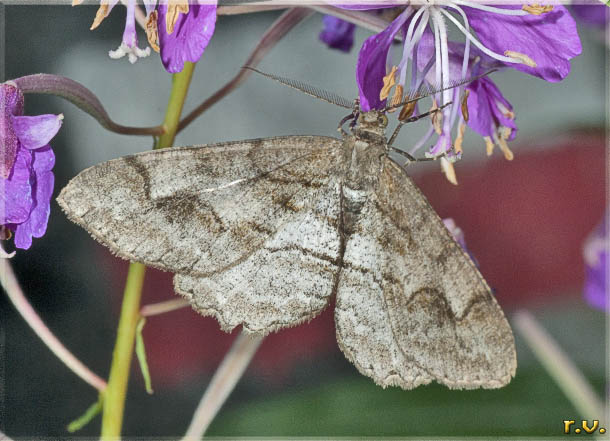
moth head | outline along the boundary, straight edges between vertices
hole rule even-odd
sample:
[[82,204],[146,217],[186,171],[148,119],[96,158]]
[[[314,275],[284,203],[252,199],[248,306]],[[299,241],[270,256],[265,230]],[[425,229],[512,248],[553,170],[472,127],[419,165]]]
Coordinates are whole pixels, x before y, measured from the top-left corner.
[[358,125],[361,130],[368,132],[374,133],[378,135],[384,136],[386,128],[388,124],[388,119],[384,111],[372,110],[370,112],[364,112],[360,113],[358,120]]

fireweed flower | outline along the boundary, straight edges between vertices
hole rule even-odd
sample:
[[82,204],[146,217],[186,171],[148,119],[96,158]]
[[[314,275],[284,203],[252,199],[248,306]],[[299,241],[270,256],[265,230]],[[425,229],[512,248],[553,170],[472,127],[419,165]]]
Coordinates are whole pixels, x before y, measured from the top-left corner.
[[[400,102],[404,90],[415,90],[425,81],[435,86],[449,86],[452,81],[465,79],[472,75],[476,63],[481,63],[478,68],[480,72],[492,67],[501,68],[510,67],[552,82],[560,81],[570,72],[570,59],[581,53],[581,46],[574,21],[564,6],[487,6],[464,0],[436,4],[432,1],[426,4],[408,6],[381,32],[368,38],[360,49],[356,74],[362,111],[384,108],[388,98],[393,103]],[[451,172],[450,161],[459,157],[453,150],[452,130],[461,106],[463,119],[474,118],[471,127],[488,139],[487,144],[499,142],[507,158],[513,156],[505,151],[505,141],[514,138],[514,115],[511,107],[490,79],[482,79],[466,88],[473,99],[462,102],[462,88],[445,90],[435,96],[435,105],[452,104],[434,117],[432,126],[424,138],[415,144],[412,153],[424,144],[436,132],[438,136],[433,146],[426,152],[428,156],[444,155],[440,162],[446,172]],[[418,59],[419,47],[426,34],[432,42],[433,54],[424,64]],[[448,22],[464,35],[466,41],[457,48],[448,38]],[[401,55],[394,62],[391,47],[395,37],[400,32],[404,38]],[[471,105],[473,114],[468,116]]]
[[[454,125],[456,118],[458,119],[458,132],[453,146],[455,154],[461,154],[463,137],[467,125],[484,139],[486,144],[487,154],[491,155],[495,145],[499,146],[506,159],[513,160],[513,154],[508,145],[507,141],[515,139],[517,128],[512,106],[489,77],[482,77],[467,84],[459,106],[453,106],[451,115],[450,126]],[[481,52],[476,48],[471,48],[467,71],[467,77],[476,76],[496,66],[495,60]],[[423,72],[429,64],[434,62],[433,58],[435,51],[433,39],[426,30],[418,46],[418,69]],[[465,45],[460,43],[449,42],[448,46],[449,54],[449,72],[452,78],[460,77]],[[457,103],[460,99],[460,90],[456,88],[453,92],[453,100]],[[432,155],[443,153],[431,151]],[[431,77],[434,73],[429,72],[427,76]],[[434,82],[434,77],[428,80]],[[423,141],[429,139],[425,136]]]
[[24,104],[23,94],[13,82],[0,83],[0,139],[0,238],[9,239],[11,231],[15,236],[14,243],[17,248],[28,249],[31,245],[33,237],[42,237],[46,231],[50,208],[50,201],[54,184],[54,176],[52,170],[55,160],[54,154],[49,143],[61,127],[63,115],[53,115],[23,116]]
[[590,235],[585,242],[583,249],[583,253],[585,264],[585,275],[584,296],[587,302],[593,307],[604,310],[608,310],[608,293],[610,289],[609,277],[610,263],[609,259],[610,249],[610,238],[608,234],[608,225],[610,214],[606,212],[606,216]]
[[345,52],[349,52],[353,46],[354,38],[355,25],[333,16],[325,15],[323,18],[323,22],[324,28],[319,35],[319,39],[330,47]]
[[[199,0],[195,1],[181,0],[161,0],[157,6],[157,0],[144,0],[147,20],[146,27],[146,32],[149,43],[154,50],[160,53],[163,65],[168,72],[173,73],[180,72],[183,68],[185,61],[194,62],[199,60],[213,35],[215,28],[217,3],[212,0]],[[135,63],[139,58],[149,56],[150,48],[140,49],[138,45],[135,20],[136,0],[129,0],[127,7],[126,23],[121,45],[115,50],[108,53],[111,58],[116,59],[127,56],[131,63]],[[90,29],[95,29],[108,15],[119,0],[101,0],[101,4],[93,23]],[[80,4],[83,0],[75,0],[73,4]]]

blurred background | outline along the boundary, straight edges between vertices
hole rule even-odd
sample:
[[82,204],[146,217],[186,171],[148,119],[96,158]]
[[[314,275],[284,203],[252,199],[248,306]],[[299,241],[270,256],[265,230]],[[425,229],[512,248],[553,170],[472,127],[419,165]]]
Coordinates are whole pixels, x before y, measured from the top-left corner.
[[[441,217],[452,217],[465,233],[466,241],[509,319],[519,310],[529,310],[573,360],[602,400],[607,399],[606,315],[583,301],[584,266],[581,248],[586,237],[602,219],[606,196],[606,49],[603,30],[579,22],[583,53],[572,61],[572,73],[556,85],[510,70],[494,73],[493,78],[515,110],[519,132],[511,146],[516,159],[508,163],[499,152],[487,158],[481,137],[467,135],[463,160],[456,165],[459,186],[448,184],[437,164],[417,164],[408,169]],[[213,436],[561,436],[564,419],[597,419],[602,416],[580,415],[514,329],[518,355],[517,376],[501,390],[452,391],[435,384],[408,391],[392,388],[383,390],[357,372],[336,346],[331,308],[310,323],[269,336],[208,432]],[[114,120],[126,125],[154,126],[163,120],[171,79],[155,53],[133,65],[106,55],[120,44],[126,10],[118,5],[96,31],[88,31],[98,6],[51,6],[6,4],[1,10],[5,80],[40,72],[64,75],[81,83],[96,93]],[[13,259],[14,269],[30,301],[53,332],[93,371],[105,378],[109,369],[127,264],[115,258],[84,231],[68,221],[54,201],[47,234]],[[124,425],[125,436],[182,436],[212,375],[237,333],[223,334],[215,321],[185,309],[149,319],[143,331],[155,395],[146,395],[137,365],[132,371]],[[66,426],[97,399],[96,391],[68,371],[36,337],[5,297],[0,295],[0,430],[14,437],[69,437]],[[176,137],[176,146],[293,134],[336,135],[335,127],[345,111],[254,75],[242,87],[217,104]],[[27,95],[26,114],[64,113],[64,126],[52,143],[56,156],[54,195],[83,168],[120,156],[152,148],[152,138],[114,135],[70,104],[54,97]],[[287,35],[259,65],[262,70],[298,79],[353,99],[357,93],[354,72],[358,49],[370,32],[358,28],[354,47],[349,55],[329,49],[318,40],[323,18],[317,13]],[[235,74],[268,26],[280,15],[277,11],[237,16],[219,16],[216,32],[195,71],[185,113],[211,95]],[[147,274],[143,304],[175,298],[170,275],[151,270]],[[409,148],[425,129],[427,121],[405,127],[395,144]],[[75,436],[98,436],[99,417]],[[140,47],[147,41],[143,32],[139,33]]]

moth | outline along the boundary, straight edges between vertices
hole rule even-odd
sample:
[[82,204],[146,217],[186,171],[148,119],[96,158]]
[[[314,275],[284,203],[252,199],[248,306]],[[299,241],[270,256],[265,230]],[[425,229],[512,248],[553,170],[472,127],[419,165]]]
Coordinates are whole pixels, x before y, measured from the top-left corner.
[[[108,161],[82,171],[61,192],[57,200],[69,218],[120,257],[174,273],[174,288],[202,315],[215,317],[225,332],[241,325],[244,331],[262,335],[311,320],[335,300],[336,339],[340,348],[357,369],[380,385],[410,389],[434,380],[453,389],[496,388],[506,385],[516,373],[516,356],[512,330],[484,278],[398,162],[390,157],[391,145],[385,135],[388,109],[360,112],[356,101],[353,111],[340,125],[352,118],[351,133],[343,132],[342,139],[322,136],[287,136],[149,151]],[[275,77],[278,81],[346,108],[353,104],[333,94],[316,92],[300,83]]]

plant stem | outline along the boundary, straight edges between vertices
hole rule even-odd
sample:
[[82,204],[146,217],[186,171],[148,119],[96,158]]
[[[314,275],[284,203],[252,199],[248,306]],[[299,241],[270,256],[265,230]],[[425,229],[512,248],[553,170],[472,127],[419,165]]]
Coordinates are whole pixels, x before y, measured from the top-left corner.
[[[19,285],[8,259],[0,259],[0,283],[5,290],[10,300],[26,322],[49,349],[71,370],[83,380],[100,391],[103,391],[106,387],[106,382],[89,369],[69,351],[53,333],[49,329],[42,320],[28,301]],[[0,440],[2,440],[1,433]]]
[[157,303],[151,304],[146,305],[141,308],[140,313],[141,317],[147,317],[162,314],[186,307],[190,305],[186,299],[179,298],[181,299],[174,299]]
[[194,68],[196,64],[186,62],[182,72],[173,75],[172,82],[172,89],[163,125],[167,131],[159,137],[154,149],[169,147],[172,145],[177,132],[179,121]]
[[231,348],[224,358],[221,364],[215,373],[196,410],[186,434],[182,441],[193,441],[201,439],[212,421],[233,390],[265,337],[254,335],[249,335],[243,332],[235,340]]
[[[130,265],[126,283],[108,384],[104,396],[101,439],[117,439],[121,432],[126,395],[131,363],[133,356],[137,324],[140,317],[140,303],[145,273],[145,266],[139,263],[133,262]],[[155,149],[168,147],[173,144],[179,120],[193,72],[195,64],[186,62],[182,72],[173,75],[171,92],[163,125],[165,133],[158,138]]]
[[604,404],[600,399],[582,373],[546,330],[539,324],[532,314],[525,310],[520,310],[513,315],[513,322],[539,361],[571,402],[583,418],[603,420],[605,415],[604,410]]

